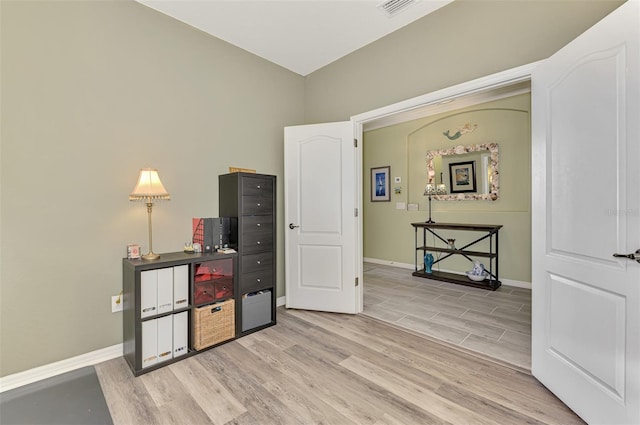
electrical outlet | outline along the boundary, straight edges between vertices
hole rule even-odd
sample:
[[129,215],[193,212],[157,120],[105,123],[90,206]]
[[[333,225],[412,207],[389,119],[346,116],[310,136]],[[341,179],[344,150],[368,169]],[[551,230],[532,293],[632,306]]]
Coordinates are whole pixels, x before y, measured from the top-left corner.
[[122,295],[116,295],[111,297],[111,307],[112,313],[119,312],[123,310],[123,302]]

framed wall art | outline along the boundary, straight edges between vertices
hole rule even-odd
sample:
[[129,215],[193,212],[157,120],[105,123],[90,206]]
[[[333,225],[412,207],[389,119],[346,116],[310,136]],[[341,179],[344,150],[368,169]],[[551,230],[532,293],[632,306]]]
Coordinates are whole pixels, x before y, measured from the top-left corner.
[[371,202],[379,202],[390,201],[390,166],[385,166],[383,167],[371,168]]
[[452,193],[468,193],[477,192],[475,168],[475,161],[466,161],[468,162],[449,163],[450,191]]

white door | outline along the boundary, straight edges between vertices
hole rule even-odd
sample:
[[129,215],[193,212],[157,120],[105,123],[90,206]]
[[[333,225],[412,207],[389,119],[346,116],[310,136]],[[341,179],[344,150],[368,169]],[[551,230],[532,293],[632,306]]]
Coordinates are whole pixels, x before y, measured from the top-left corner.
[[353,139],[353,126],[351,122],[334,123],[289,127],[285,127],[285,269],[286,307],[346,313],[356,313],[356,202],[355,149]]
[[533,248],[532,371],[533,375],[587,422],[593,424],[640,424],[640,263],[630,259],[614,258],[613,253],[629,254],[640,248],[640,9],[638,1],[630,0],[534,70],[532,74],[532,143],[533,197],[532,202]]

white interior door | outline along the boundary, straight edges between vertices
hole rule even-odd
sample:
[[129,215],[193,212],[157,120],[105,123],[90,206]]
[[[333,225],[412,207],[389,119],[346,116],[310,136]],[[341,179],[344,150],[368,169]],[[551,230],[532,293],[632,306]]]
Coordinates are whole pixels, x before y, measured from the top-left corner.
[[285,128],[285,267],[286,307],[346,313],[357,313],[356,293],[356,200],[355,149],[353,139],[353,126],[351,122],[334,123],[289,127]]
[[533,198],[532,202],[533,248],[532,373],[539,380],[589,424],[640,424],[640,263],[630,259],[614,258],[613,253],[633,253],[640,247],[640,83],[640,9],[638,1],[628,1],[532,72],[532,98]]

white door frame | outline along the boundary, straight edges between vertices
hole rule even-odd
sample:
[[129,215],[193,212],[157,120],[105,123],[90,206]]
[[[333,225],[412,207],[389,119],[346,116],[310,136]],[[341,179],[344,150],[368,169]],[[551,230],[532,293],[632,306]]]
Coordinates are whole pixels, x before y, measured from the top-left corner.
[[[453,86],[403,101],[350,117],[354,128],[354,137],[358,142],[355,167],[356,177],[357,204],[360,212],[357,219],[356,238],[356,276],[363,277],[363,210],[362,151],[363,129],[365,124],[373,121],[409,111],[429,105],[447,102],[459,97],[502,87],[531,80],[531,71],[543,61],[538,61]],[[363,283],[357,289],[357,312],[363,312]]]

